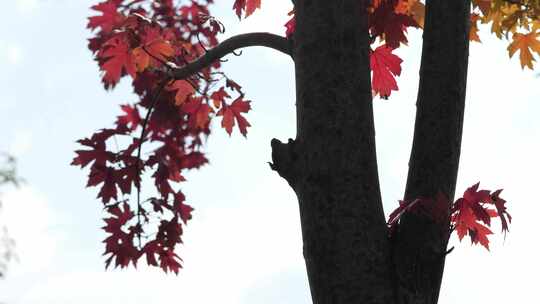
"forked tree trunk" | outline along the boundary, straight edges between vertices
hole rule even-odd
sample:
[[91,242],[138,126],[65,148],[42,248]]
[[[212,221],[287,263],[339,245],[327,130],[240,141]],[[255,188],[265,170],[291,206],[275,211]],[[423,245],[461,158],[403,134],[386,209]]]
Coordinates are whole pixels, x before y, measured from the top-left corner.
[[[369,40],[366,10],[369,0],[295,0],[297,22],[293,51],[296,73],[297,137],[285,144],[272,140],[273,167],[291,186],[297,195],[300,208],[304,253],[313,303],[320,304],[349,304],[436,303],[442,275],[447,239],[445,231],[437,230],[429,220],[405,217],[399,236],[389,241],[381,200],[377,169],[369,61]],[[453,197],[458,165],[464,104],[468,47],[468,27],[470,0],[428,0],[415,135],[405,198],[430,196],[440,190],[449,197]]]

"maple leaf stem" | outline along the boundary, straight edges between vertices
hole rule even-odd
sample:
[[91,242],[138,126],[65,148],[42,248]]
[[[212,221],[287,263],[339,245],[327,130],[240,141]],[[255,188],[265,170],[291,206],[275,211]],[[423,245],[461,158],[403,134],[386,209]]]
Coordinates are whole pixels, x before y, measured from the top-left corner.
[[[150,107],[149,107],[142,125],[142,129],[140,135],[137,149],[136,168],[137,172],[136,173],[140,178],[141,172],[141,167],[140,165],[141,161],[141,157],[142,145],[144,140],[146,128],[150,117],[153,110],[165,86],[170,82],[170,78],[166,78],[159,84],[157,89],[151,99]],[[140,198],[141,186],[140,182],[136,184],[137,190],[137,224],[140,225],[141,223],[141,205]],[[137,235],[139,246],[140,247],[142,246],[141,237],[141,233],[138,231]]]
[[207,52],[196,60],[180,68],[172,68],[170,72],[171,78],[178,79],[184,79],[209,66],[219,59],[241,48],[253,46],[262,46],[272,48],[290,56],[292,56],[292,41],[287,39],[284,37],[269,33],[259,32],[237,35],[225,40],[215,47]]

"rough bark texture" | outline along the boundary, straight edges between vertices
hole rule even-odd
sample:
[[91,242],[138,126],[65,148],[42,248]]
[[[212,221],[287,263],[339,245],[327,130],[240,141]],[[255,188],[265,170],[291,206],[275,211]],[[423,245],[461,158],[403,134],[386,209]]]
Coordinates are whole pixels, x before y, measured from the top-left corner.
[[[389,241],[382,207],[378,180],[369,67],[367,20],[365,10],[368,0],[295,0],[297,24],[293,47],[293,58],[295,62],[297,93],[297,138],[284,144],[276,140],[272,141],[273,169],[286,179],[298,196],[301,218],[305,257],[313,304],[365,304],[370,303],[393,304],[436,304],[438,299],[448,240],[448,217],[445,224],[435,224],[431,218],[413,214],[404,214],[397,231]],[[460,151],[467,72],[470,0],[427,0],[427,5],[414,140],[411,154],[405,199],[431,198],[441,191],[451,202],[454,195]]]
[[294,40],[293,55],[296,70],[297,110],[297,137],[286,144],[273,140],[273,168],[287,180],[296,193],[299,201],[304,247],[304,253],[313,302],[318,304],[373,303],[388,304],[393,302],[392,277],[390,262],[390,249],[381,201],[378,179],[369,66],[369,49],[365,0],[295,0],[297,24]]
[[[462,133],[468,60],[470,0],[427,0],[426,15],[416,118],[413,145],[410,158],[405,200],[410,200],[421,197],[432,198],[439,192],[443,193],[449,201],[453,200],[458,170]],[[398,293],[398,303],[417,304],[437,304],[444,266],[448,237],[448,221],[443,225],[434,223],[431,219],[413,214],[407,214],[402,217],[398,232],[394,239],[394,248],[393,255],[396,268]]]

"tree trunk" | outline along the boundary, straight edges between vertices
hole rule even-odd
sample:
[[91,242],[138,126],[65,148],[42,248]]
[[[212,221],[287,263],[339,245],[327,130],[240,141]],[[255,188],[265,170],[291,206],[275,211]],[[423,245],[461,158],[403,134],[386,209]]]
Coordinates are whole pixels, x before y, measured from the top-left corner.
[[[380,194],[376,157],[369,61],[369,40],[366,10],[369,0],[295,0],[297,26],[294,38],[293,56],[296,71],[297,137],[285,144],[273,139],[272,144],[273,169],[286,179],[297,195],[299,203],[306,264],[313,304],[349,304],[436,303],[443,269],[447,238],[447,231],[425,219],[406,217],[397,237],[389,240]],[[467,62],[469,0],[428,0],[417,119],[406,194],[406,199],[422,196],[430,197],[440,190],[452,199],[455,186],[460,147]],[[426,257],[421,256],[426,248],[430,249]]]
[[[434,198],[439,192],[447,198],[448,205],[453,201],[458,170],[462,133],[467,74],[470,19],[470,0],[427,0],[426,13],[417,108],[413,144],[409,164],[409,170],[404,200],[412,200],[418,198]],[[449,234],[449,217],[441,224],[417,214],[405,214],[401,219],[399,230],[393,240],[394,244],[393,256],[398,280],[398,303],[437,304],[443,272]]]
[[296,71],[297,113],[297,138],[285,145],[273,140],[273,166],[289,183],[296,193],[299,201],[304,247],[304,253],[313,302],[319,304],[356,303],[374,303],[387,304],[393,302],[389,244],[379,188],[376,158],[369,62],[369,48],[365,0],[345,0],[339,1],[317,0],[296,0],[295,4],[297,20],[293,53]]

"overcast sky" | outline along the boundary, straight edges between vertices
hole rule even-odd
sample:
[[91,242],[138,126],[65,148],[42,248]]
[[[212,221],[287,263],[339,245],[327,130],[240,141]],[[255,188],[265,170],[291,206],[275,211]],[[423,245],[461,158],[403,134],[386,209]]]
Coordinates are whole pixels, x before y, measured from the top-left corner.
[[[4,1],[0,33],[0,110],[1,150],[13,153],[20,161],[20,174],[28,182],[20,189],[0,189],[4,203],[0,223],[5,222],[17,244],[18,262],[10,264],[7,280],[0,280],[0,301],[11,304],[162,303],[219,303],[224,304],[311,303],[302,252],[298,207],[294,193],[280,177],[269,169],[271,138],[287,139],[295,136],[294,88],[293,67],[289,58],[272,50],[250,48],[240,57],[230,57],[225,70],[245,88],[253,106],[248,118],[252,124],[246,140],[235,131],[231,139],[219,126],[206,144],[211,165],[188,175],[188,181],[182,185],[189,203],[195,207],[194,217],[185,230],[184,245],[179,252],[184,261],[184,268],[177,277],[151,269],[104,271],[101,203],[96,200],[97,189],[84,189],[87,172],[69,165],[77,147],[75,141],[101,128],[111,126],[119,112],[118,104],[135,101],[128,82],[124,81],[114,92],[105,92],[100,82],[98,69],[85,45],[90,33],[85,29],[90,6],[98,1],[38,0]],[[505,42],[500,42],[483,27],[482,44],[473,43],[471,49],[464,135],[457,193],[480,180],[483,187],[494,190],[502,187],[514,220],[506,240],[499,235],[492,238],[491,252],[451,239],[456,248],[448,257],[440,303],[501,303],[537,298],[540,247],[536,224],[540,206],[537,198],[540,146],[540,80],[534,72],[521,70],[517,57],[509,61]],[[401,89],[387,101],[375,99],[377,148],[384,205],[387,213],[395,207],[403,192],[412,137],[422,35],[414,30],[410,36],[410,45],[398,51],[404,60],[402,77],[397,81]],[[291,0],[263,0],[263,10],[239,24],[233,13],[231,0],[223,0],[212,10],[227,27],[227,36],[248,31],[268,31],[283,35]],[[493,230],[500,231],[497,221]]]

